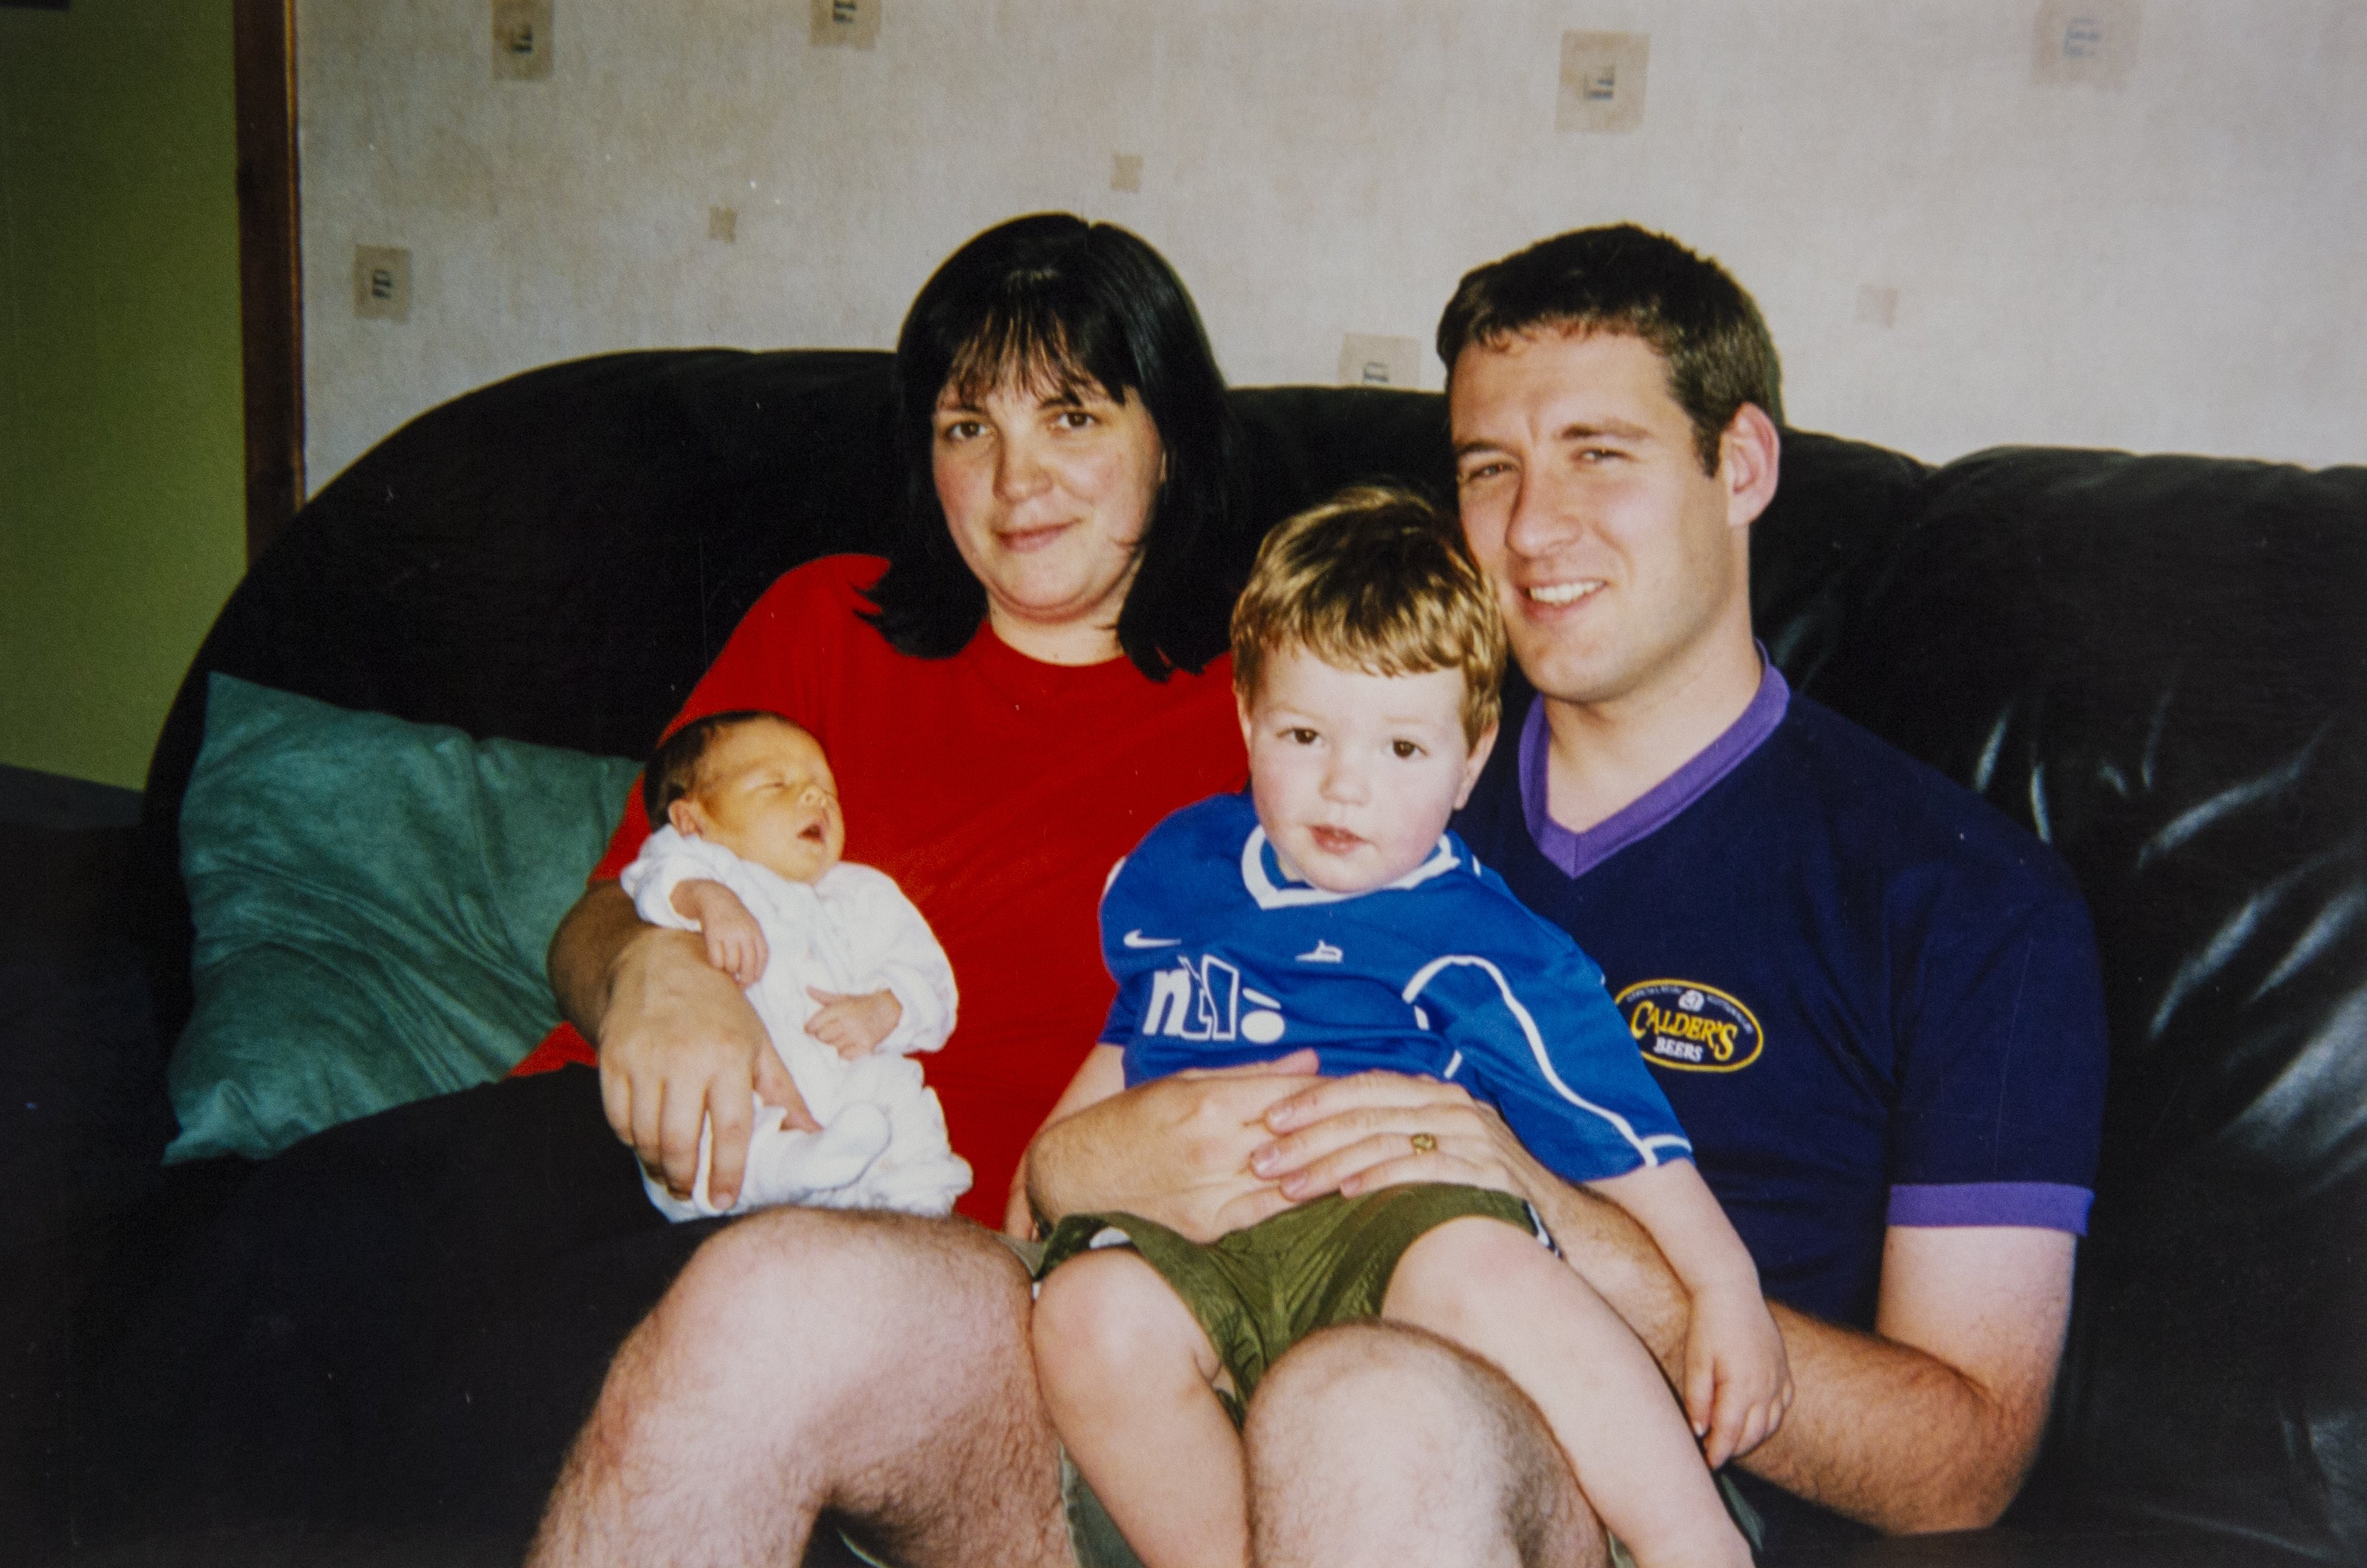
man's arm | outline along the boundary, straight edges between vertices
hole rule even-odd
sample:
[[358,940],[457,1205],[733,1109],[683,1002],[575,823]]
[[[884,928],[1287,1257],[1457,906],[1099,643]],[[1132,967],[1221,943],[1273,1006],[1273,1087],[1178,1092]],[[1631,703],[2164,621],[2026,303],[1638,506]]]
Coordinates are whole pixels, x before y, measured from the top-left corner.
[[[1862,1333],[1770,1303],[1789,1361],[1796,1395],[1778,1433],[1738,1461],[1750,1472],[1831,1509],[1893,1534],[1975,1528],[1994,1522],[2013,1498],[2037,1451],[2067,1324],[2075,1241],[2067,1233],[2017,1227],[1892,1228],[1887,1232],[1874,1333]],[[1682,1374],[1687,1326],[1686,1294],[1633,1220],[1609,1204],[1565,1187],[1562,1200],[1538,1205],[1572,1263],[1621,1313],[1671,1376]]]
[[2002,1227],[1893,1227],[1887,1232],[1874,1334],[1861,1334],[1776,1308],[1800,1392],[1784,1428],[1745,1463],[1756,1474],[1885,1530],[1902,1533],[1974,1528],[1993,1523],[2013,1499],[2037,1454],[2067,1326],[2076,1243],[2068,1232]]
[[[1766,1480],[1884,1530],[1901,1533],[1969,1528],[1992,1522],[2010,1501],[2036,1450],[2067,1323],[2074,1243],[2067,1233],[2016,1227],[1892,1228],[1888,1233],[1874,1334],[1860,1333],[1773,1305],[1797,1393],[1781,1431],[1739,1462]],[[1535,1204],[1575,1268],[1621,1314],[1672,1377],[1681,1377],[1688,1321],[1687,1294],[1640,1225],[1614,1204],[1561,1182],[1531,1157],[1496,1115],[1451,1085],[1377,1075],[1322,1081],[1268,1112],[1279,1136],[1252,1155],[1252,1165],[1294,1202],[1332,1190],[1353,1192],[1409,1181],[1461,1181],[1512,1192]],[[1413,1132],[1429,1132],[1437,1146],[1420,1152],[1410,1144]]]
[[708,1195],[718,1207],[728,1207],[739,1190],[753,1120],[752,1092],[788,1111],[787,1125],[813,1131],[815,1124],[737,983],[708,963],[700,935],[652,927],[640,920],[629,898],[616,883],[595,883],[561,921],[548,951],[549,974],[562,1014],[598,1047],[604,1104],[611,1128],[677,1196],[687,1196],[696,1176],[701,1120],[711,1120],[714,1141]]
[[[1104,1043],[1094,1045],[1036,1132],[1039,1139],[1045,1130],[1124,1091],[1123,1047]],[[1027,1189],[1029,1162],[1024,1156],[1014,1171],[1004,1220],[1004,1234],[1022,1240],[1033,1239],[1038,1232]]]

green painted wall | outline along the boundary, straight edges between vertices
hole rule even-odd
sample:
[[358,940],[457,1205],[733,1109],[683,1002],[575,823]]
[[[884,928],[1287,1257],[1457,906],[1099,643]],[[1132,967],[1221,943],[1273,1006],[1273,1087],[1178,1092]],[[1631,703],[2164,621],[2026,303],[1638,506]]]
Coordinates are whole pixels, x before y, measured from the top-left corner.
[[243,567],[243,463],[232,17],[225,0],[74,0],[66,11],[0,8],[0,762],[119,785],[139,786],[164,711],[196,647]]

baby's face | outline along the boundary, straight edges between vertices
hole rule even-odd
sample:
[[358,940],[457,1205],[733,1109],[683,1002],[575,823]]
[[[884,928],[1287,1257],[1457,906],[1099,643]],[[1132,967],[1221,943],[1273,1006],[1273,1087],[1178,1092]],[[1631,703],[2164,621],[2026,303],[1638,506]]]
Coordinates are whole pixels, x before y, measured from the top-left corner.
[[1269,656],[1255,701],[1240,709],[1254,801],[1261,825],[1288,870],[1316,887],[1345,895],[1387,886],[1420,866],[1433,850],[1453,812],[1466,800],[1495,739],[1491,729],[1475,749],[1467,744],[1462,722],[1463,676],[1453,669],[1394,678],[1335,667],[1295,648]]
[[697,788],[670,809],[676,831],[706,839],[793,882],[814,883],[841,860],[844,845],[844,825],[832,774],[820,745],[803,730],[766,718],[740,724],[714,740],[699,762]]

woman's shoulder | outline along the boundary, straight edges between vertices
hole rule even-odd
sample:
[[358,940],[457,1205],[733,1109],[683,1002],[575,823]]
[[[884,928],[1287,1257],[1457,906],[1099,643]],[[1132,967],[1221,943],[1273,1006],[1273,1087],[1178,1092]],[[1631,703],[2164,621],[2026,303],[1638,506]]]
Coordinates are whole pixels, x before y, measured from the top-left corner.
[[872,609],[866,592],[885,570],[887,562],[871,555],[842,554],[818,558],[788,570],[775,580],[742,617],[734,640],[770,647],[787,637],[797,647],[811,651],[819,639],[842,639],[859,630],[878,641],[878,633],[861,619]]
[[866,593],[888,567],[884,558],[865,554],[847,553],[821,556],[786,571],[763,592],[751,613],[823,604],[855,611],[867,610],[871,604]]

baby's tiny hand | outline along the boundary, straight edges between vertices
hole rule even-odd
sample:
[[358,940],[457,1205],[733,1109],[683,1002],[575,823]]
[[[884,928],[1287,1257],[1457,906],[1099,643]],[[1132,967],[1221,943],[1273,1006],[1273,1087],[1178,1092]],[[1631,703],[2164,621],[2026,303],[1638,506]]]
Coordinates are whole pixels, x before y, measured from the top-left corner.
[[833,1049],[844,1058],[852,1059],[870,1052],[894,1030],[901,1016],[901,1005],[888,988],[863,995],[844,995],[809,987],[808,993],[820,1005],[805,1024],[807,1033]]
[[1778,1429],[1792,1401],[1794,1387],[1782,1338],[1760,1294],[1754,1290],[1704,1292],[1694,1298],[1685,1358],[1685,1406],[1696,1436],[1704,1440],[1704,1457],[1713,1470],[1757,1447]]
[[691,879],[677,886],[671,899],[676,910],[697,923],[704,940],[707,959],[712,966],[727,974],[743,987],[757,983],[768,964],[768,950],[759,925],[738,897],[721,883],[707,879]]

